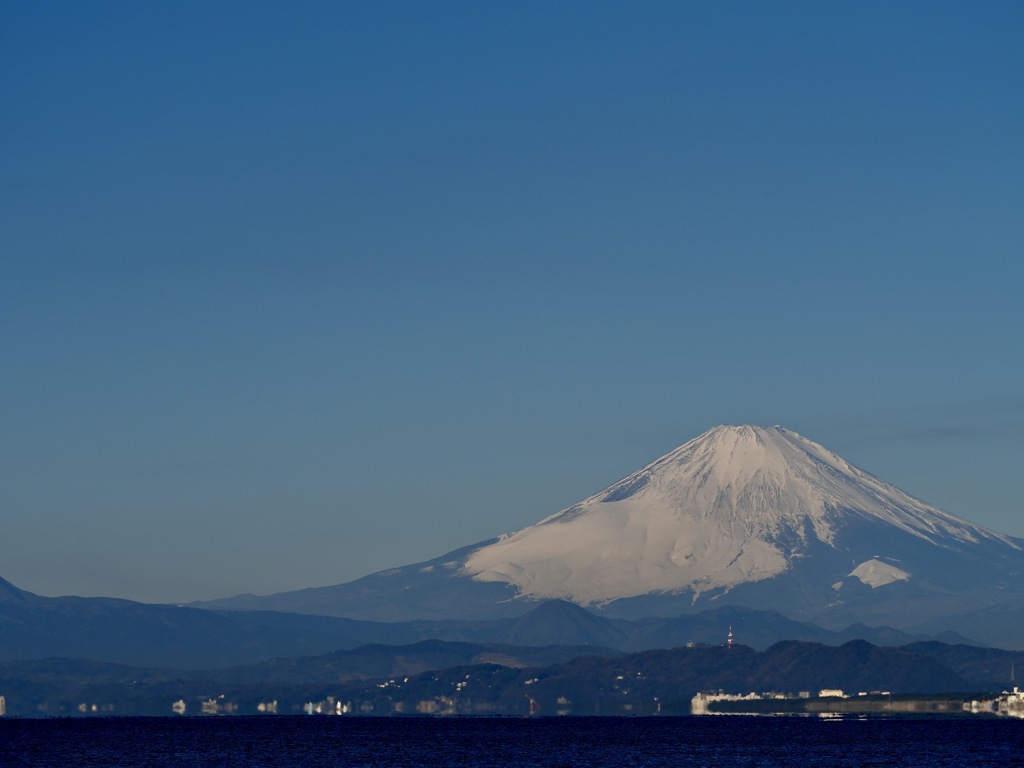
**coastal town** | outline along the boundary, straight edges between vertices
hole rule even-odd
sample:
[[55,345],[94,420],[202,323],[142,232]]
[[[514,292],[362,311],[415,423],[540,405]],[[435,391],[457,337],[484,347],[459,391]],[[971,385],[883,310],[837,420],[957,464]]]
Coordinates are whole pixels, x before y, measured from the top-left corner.
[[[278,661],[236,670],[150,670],[69,660],[43,661],[22,666],[22,679],[0,669],[0,717],[317,715],[330,716],[587,716],[792,715],[815,716],[972,715],[1024,718],[1024,691],[1015,684],[1016,654],[956,646],[929,646],[933,653],[959,663],[961,671],[988,674],[971,682],[925,656],[855,640],[836,647],[785,640],[760,653],[739,643],[731,625],[719,644],[688,642],[680,647],[629,654],[575,650],[563,660],[546,666],[524,664],[513,656],[526,650],[504,645],[504,658],[473,645],[458,646],[472,653],[440,661],[451,645],[436,642],[406,646],[368,646],[359,652],[360,666],[346,665],[344,655]],[[53,686],[54,663],[73,684]]]
[[[688,713],[669,701],[624,701],[614,711],[610,706],[596,714],[618,715],[782,715],[830,717],[848,715],[983,715],[1024,719],[1024,689],[1016,687],[985,698],[966,698],[954,695],[933,695],[897,694],[887,691],[863,691],[847,693],[839,689],[825,689],[792,693],[768,692],[729,693],[723,692],[699,692],[690,699]],[[360,701],[329,695],[317,700],[284,702],[273,698],[250,701],[222,694],[192,699],[180,698],[166,704],[165,712],[147,712],[152,715],[196,716],[281,715],[361,716],[422,716],[551,715],[562,716],[595,714],[589,711],[579,711],[568,697],[558,696],[555,709],[546,708],[526,692],[522,711],[512,713],[453,695],[438,695],[413,701],[393,700],[384,706],[379,698]],[[18,716],[110,716],[141,713],[134,707],[119,707],[117,702],[84,701],[56,711],[45,708]],[[0,695],[0,717],[7,717],[7,697]],[[378,685],[385,687],[400,685],[400,680],[388,680]]]

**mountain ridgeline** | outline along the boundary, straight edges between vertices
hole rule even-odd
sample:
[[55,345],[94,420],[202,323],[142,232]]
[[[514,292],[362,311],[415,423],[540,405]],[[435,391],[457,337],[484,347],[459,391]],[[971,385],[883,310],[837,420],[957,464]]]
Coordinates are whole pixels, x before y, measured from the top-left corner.
[[566,601],[546,601],[520,617],[478,621],[462,620],[378,622],[267,611],[217,611],[175,606],[150,605],[105,598],[48,598],[21,591],[17,600],[0,603],[0,625],[3,629],[0,662],[60,657],[87,659],[101,662],[187,669],[210,669],[262,662],[267,659],[312,656],[373,644],[404,645],[430,640],[535,647],[564,646],[626,652],[683,645],[722,642],[732,627],[745,644],[761,650],[778,641],[792,639],[836,645],[858,638],[880,645],[896,645],[922,640],[968,641],[956,635],[914,636],[888,628],[851,627],[837,633],[785,618],[777,613],[723,606],[683,617],[656,617],[630,621],[601,616]]

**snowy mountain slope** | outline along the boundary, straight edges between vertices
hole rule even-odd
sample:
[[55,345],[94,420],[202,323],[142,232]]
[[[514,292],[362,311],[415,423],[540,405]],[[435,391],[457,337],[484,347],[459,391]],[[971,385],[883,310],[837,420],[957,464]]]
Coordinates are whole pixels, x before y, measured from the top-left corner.
[[[763,581],[792,570],[800,559],[823,547],[843,554],[843,530],[852,527],[878,527],[881,539],[905,539],[948,550],[985,544],[1020,553],[1021,547],[1016,541],[945,513],[854,467],[824,447],[780,427],[716,427],[597,494],[538,523],[471,553],[464,571],[478,581],[509,583],[522,595],[538,598],[557,597],[589,606],[647,594],[688,592],[695,602],[705,593],[721,594],[743,584]],[[869,573],[866,584],[913,578],[905,568],[883,563],[866,550],[862,562],[844,563],[840,577]]]
[[[205,603],[215,608],[279,610],[379,620],[500,618],[524,614],[542,600],[563,599],[616,617],[675,616],[725,604],[768,610],[837,630],[854,623],[909,628],[927,625],[929,631],[964,630],[957,616],[1024,599],[1024,541],[988,530],[929,505],[859,469],[818,444],[782,427],[722,426],[709,431],[596,494],[527,528],[423,562],[378,572],[349,583],[263,597],[243,596]],[[1012,641],[1024,648],[1024,625]],[[977,639],[1005,646],[1008,637]]]

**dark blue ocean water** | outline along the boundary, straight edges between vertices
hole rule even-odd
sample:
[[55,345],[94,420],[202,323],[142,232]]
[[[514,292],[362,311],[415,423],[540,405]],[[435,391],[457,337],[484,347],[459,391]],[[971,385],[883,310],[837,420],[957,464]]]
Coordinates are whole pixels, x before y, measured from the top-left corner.
[[552,768],[575,766],[730,766],[903,766],[1011,766],[1024,762],[1024,721],[988,718],[931,718],[823,719],[794,717],[745,717],[476,719],[279,717],[227,718],[0,719],[0,767],[148,766],[288,767],[375,766],[542,766]]

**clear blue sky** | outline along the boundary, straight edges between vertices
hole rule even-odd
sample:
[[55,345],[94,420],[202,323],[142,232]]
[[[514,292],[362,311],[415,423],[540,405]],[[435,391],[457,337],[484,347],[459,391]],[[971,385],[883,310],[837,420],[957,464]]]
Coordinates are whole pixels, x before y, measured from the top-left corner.
[[175,601],[334,584],[520,528],[581,499],[717,423],[782,423],[926,501],[1003,532],[1024,537],[1024,265],[1024,5],[1018,2],[583,2],[465,3],[101,2],[7,2],[0,5],[0,516],[0,576],[29,591]]

